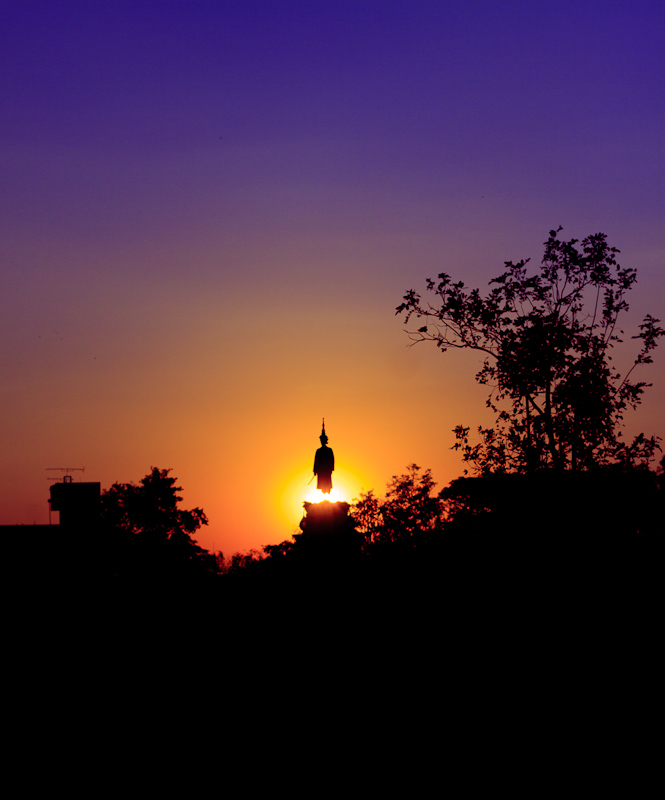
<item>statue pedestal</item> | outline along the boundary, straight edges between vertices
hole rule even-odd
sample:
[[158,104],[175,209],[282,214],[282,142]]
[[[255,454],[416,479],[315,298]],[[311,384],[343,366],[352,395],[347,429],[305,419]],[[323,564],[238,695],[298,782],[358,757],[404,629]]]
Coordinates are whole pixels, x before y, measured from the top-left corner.
[[295,546],[295,555],[310,576],[321,578],[329,577],[337,579],[342,574],[349,576],[355,567],[361,552],[362,538],[355,529],[353,519],[349,514],[350,504],[345,502],[334,502],[324,501],[318,503],[304,502],[305,514],[300,524],[302,533],[294,534]]
[[350,504],[345,502],[333,502],[325,501],[317,503],[306,502],[304,502],[305,515],[300,524],[302,532],[301,536],[307,539],[332,536],[346,533],[353,524],[348,516]]

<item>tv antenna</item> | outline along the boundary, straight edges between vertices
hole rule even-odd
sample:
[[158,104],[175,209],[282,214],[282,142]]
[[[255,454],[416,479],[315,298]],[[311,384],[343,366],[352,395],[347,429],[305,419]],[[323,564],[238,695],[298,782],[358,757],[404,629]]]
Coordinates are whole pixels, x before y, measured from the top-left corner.
[[[85,467],[79,468],[63,467],[65,468],[46,468],[46,471],[60,471],[65,473],[63,476],[63,483],[72,483],[72,476],[70,473],[74,471],[78,471],[85,472]],[[52,481],[55,479],[51,476],[47,476],[47,479]]]

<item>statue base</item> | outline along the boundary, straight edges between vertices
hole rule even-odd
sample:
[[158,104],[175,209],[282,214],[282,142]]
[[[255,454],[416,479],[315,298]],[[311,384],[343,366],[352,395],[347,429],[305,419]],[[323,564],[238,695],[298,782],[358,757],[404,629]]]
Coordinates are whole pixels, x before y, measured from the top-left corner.
[[307,538],[332,536],[348,532],[352,525],[352,521],[348,515],[350,504],[345,502],[333,502],[325,501],[314,503],[305,501],[303,505],[305,510],[305,514],[299,525],[303,533],[299,535]]

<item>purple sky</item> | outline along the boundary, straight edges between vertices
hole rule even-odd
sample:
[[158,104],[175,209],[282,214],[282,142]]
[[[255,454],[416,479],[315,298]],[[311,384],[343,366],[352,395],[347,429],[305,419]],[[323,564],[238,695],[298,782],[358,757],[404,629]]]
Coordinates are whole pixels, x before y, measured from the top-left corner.
[[[0,523],[47,521],[45,466],[86,466],[85,478],[103,482],[138,480],[154,466],[171,467],[185,489],[185,506],[202,505],[212,523],[201,543],[228,551],[286,539],[299,520],[301,472],[307,481],[323,415],[350,493],[383,486],[413,460],[432,469],[440,486],[460,473],[459,458],[450,452],[453,425],[475,423],[483,402],[474,385],[475,361],[407,347],[395,309],[404,292],[443,270],[483,288],[508,259],[539,258],[549,230],[562,224],[565,238],[603,231],[621,252],[620,263],[639,270],[627,334],[647,311],[664,319],[665,103],[663,99],[665,7],[662,2],[381,2],[0,2],[0,233],[2,246]],[[665,359],[659,351],[643,377],[655,383],[633,424],[664,437]]]

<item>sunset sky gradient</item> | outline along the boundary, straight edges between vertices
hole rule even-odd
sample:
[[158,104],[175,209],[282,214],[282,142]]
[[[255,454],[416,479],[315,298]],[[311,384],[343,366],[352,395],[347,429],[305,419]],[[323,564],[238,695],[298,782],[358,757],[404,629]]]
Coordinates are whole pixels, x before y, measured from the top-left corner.
[[[380,491],[412,461],[431,470],[440,488],[461,473],[460,457],[452,451],[454,425],[485,423],[485,390],[473,382],[480,360],[475,354],[439,353],[430,344],[411,348],[395,310],[407,288],[424,290],[425,280],[443,271],[483,289],[507,261],[530,257],[538,265],[549,230],[562,224],[564,239],[603,231],[638,277],[625,327],[628,356],[638,351],[629,339],[646,312],[665,320],[665,4],[659,1],[577,2],[259,1],[1,2],[0,42],[1,423],[0,524],[48,523],[48,467],[85,467],[84,479],[102,483],[139,481],[153,466],[172,469],[184,491],[184,507],[202,506],[211,522],[198,541],[226,554],[284,540],[297,530],[323,417],[337,461],[333,481],[348,501],[370,487]],[[626,432],[665,435],[665,346],[639,377],[654,383],[639,411],[628,418]]]

